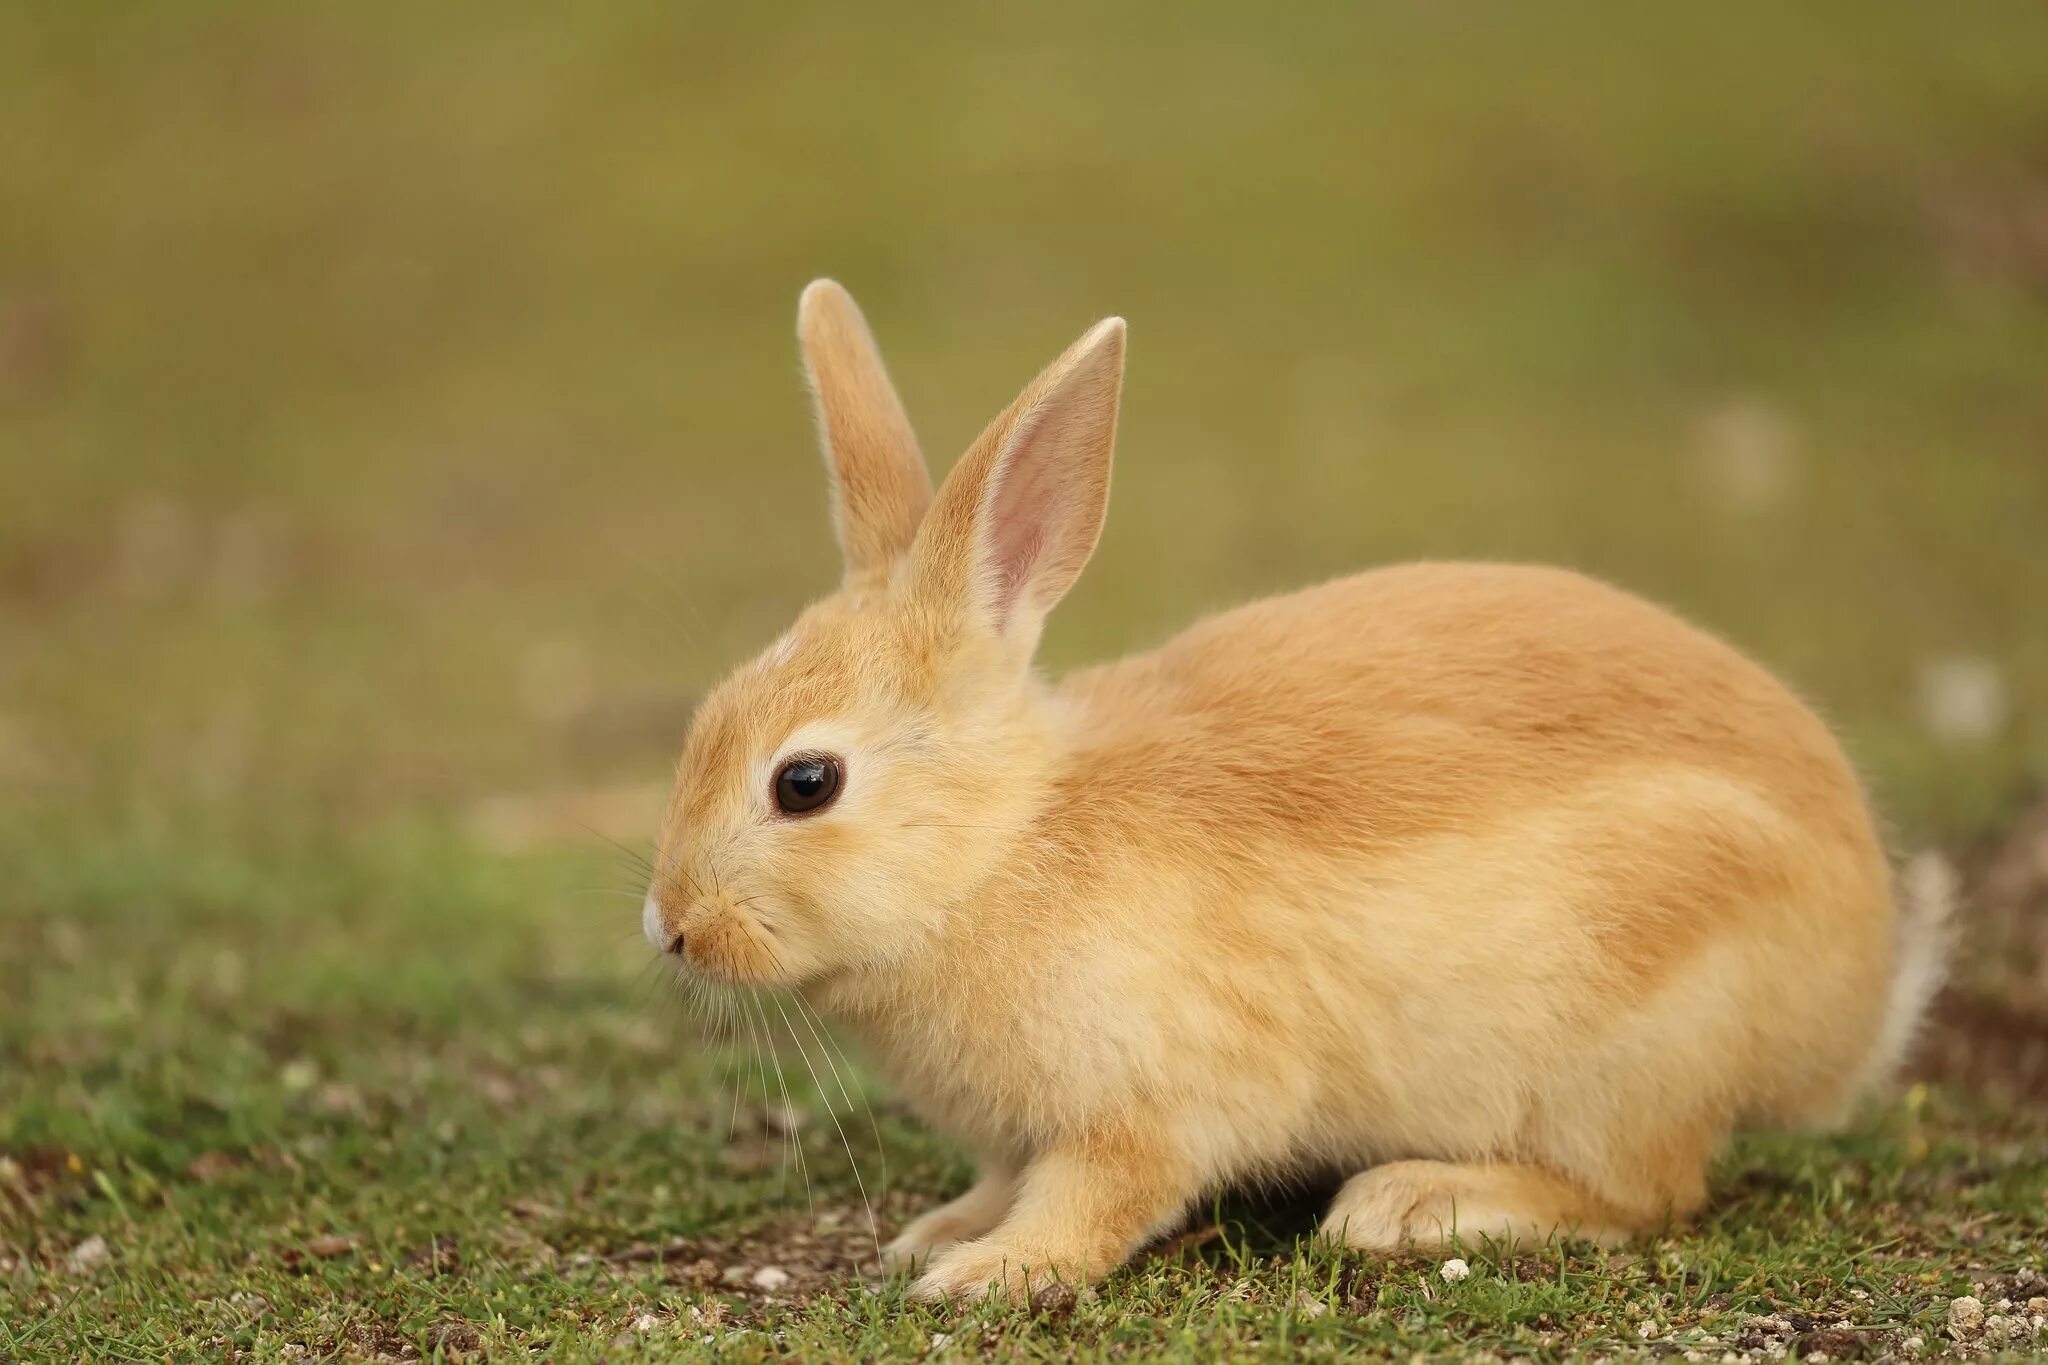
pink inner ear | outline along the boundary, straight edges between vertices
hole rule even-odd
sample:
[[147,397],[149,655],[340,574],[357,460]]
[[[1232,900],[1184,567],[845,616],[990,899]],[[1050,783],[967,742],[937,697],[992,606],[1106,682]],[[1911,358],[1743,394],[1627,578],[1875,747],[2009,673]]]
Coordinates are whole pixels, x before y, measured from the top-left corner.
[[1029,433],[1001,478],[988,528],[991,562],[997,585],[996,611],[1000,620],[1006,621],[1019,597],[1023,594],[1066,510],[1060,506],[1061,483],[1056,471],[1047,467],[1054,462],[1041,458],[1048,443],[1036,440]]
[[[972,453],[970,459],[986,462],[978,497],[966,519],[971,550],[970,569],[986,596],[981,603],[1001,630],[1019,609],[1038,614],[1050,609],[1072,585],[1092,553],[1106,509],[1122,362],[1122,322],[1111,318],[1092,330],[1020,397],[1021,416],[1006,415],[1007,432],[991,427],[993,445]],[[970,488],[957,469],[947,488]]]

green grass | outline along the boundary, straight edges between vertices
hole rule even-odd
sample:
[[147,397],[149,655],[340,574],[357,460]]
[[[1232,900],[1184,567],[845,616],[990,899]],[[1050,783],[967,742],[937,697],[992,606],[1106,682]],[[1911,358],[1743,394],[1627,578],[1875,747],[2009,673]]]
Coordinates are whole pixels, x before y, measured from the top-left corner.
[[[1728,1158],[1707,1223],[1616,1261],[1528,1248],[1450,1286],[1429,1266],[1299,1250],[1300,1201],[1233,1201],[1218,1237],[1045,1311],[936,1314],[860,1288],[857,1182],[799,1056],[787,1057],[821,1229],[761,1118],[781,1088],[678,1016],[636,933],[636,890],[582,826],[644,836],[695,696],[836,575],[789,331],[801,283],[832,272],[866,303],[935,465],[944,466],[1038,365],[1104,313],[1130,318],[1132,359],[1113,514],[1100,554],[1047,637],[1055,667],[1156,641],[1207,607],[1415,555],[1561,560],[1663,599],[1754,651],[1835,720],[1907,848],[1992,839],[2048,776],[2048,236],[2048,10],[2011,0],[1951,12],[1905,3],[1693,7],[1360,5],[1282,15],[1240,6],[497,6],[488,16],[380,0],[310,11],[242,1],[0,6],[0,1358],[445,1351],[680,1352],[710,1331],[738,1354],[992,1353],[1002,1355],[1587,1352],[1741,1335],[1752,1313],[1845,1314],[1874,1341],[1939,1336],[1945,1302],[1981,1276],[2002,1285],[2048,1242],[2041,1108],[1943,1087],[1843,1138],[1751,1143]],[[846,1128],[888,1223],[958,1187],[967,1169],[873,1088]],[[1961,675],[1996,694],[1960,732],[1930,714],[1928,687]],[[774,1263],[797,1277],[774,1299],[722,1276]],[[2039,977],[1980,924],[1969,959]]]
[[[965,1182],[962,1159],[873,1096],[877,1116],[841,1101],[844,1146],[794,1050],[785,1045],[810,1191],[756,1117],[781,1095],[749,1069],[735,1128],[728,1052],[675,1017],[611,947],[604,900],[574,891],[611,873],[607,859],[556,856],[511,863],[430,828],[384,828],[344,842],[270,832],[255,852],[229,852],[198,829],[136,826],[113,837],[52,826],[11,834],[0,977],[12,1002],[0,1039],[0,1149],[10,1154],[0,1190],[0,1359],[172,1358],[435,1352],[671,1355],[712,1340],[737,1358],[919,1355],[940,1332],[967,1354],[1280,1358],[1353,1349],[1402,1355],[1448,1349],[1565,1353],[1641,1346],[1645,1320],[1661,1342],[1735,1344],[1753,1315],[1806,1314],[1805,1332],[1843,1320],[1881,1346],[1913,1333],[1939,1342],[1951,1296],[2000,1297],[2048,1242],[2048,1115],[1921,1095],[1842,1138],[1751,1140],[1724,1161],[1703,1226],[1610,1257],[1553,1247],[1473,1248],[1471,1278],[1446,1284],[1433,1261],[1336,1254],[1304,1241],[1315,1207],[1302,1192],[1228,1201],[1219,1236],[1143,1262],[1076,1302],[938,1312],[904,1302],[901,1283],[862,1280],[869,1244],[851,1154],[888,1222]],[[795,1278],[772,1297],[746,1281],[770,1264]],[[97,1236],[107,1258],[81,1267],[72,1253]]]

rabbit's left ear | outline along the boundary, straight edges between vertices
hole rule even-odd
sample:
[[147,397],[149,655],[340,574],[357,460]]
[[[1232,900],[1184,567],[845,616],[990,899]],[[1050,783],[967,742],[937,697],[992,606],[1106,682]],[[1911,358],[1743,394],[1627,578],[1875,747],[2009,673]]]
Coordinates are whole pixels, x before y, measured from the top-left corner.
[[888,573],[909,548],[932,498],[932,485],[912,429],[864,319],[850,295],[834,281],[819,278],[805,289],[799,303],[798,334],[806,371],[814,395],[823,451],[831,475],[834,516],[849,579]]
[[1125,352],[1125,321],[1114,317],[1097,324],[1033,381],[1005,413],[992,424],[950,474],[922,528],[910,560],[916,588],[935,608],[965,612],[976,624],[1004,635],[1021,625],[1033,641],[1042,618],[1072,586],[1091,556],[1105,520]]

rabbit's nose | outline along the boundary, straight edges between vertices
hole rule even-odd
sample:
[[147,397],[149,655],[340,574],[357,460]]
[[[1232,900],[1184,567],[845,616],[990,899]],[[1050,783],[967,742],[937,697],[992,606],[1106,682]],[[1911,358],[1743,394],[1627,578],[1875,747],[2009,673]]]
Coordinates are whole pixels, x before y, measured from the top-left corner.
[[643,931],[651,946],[660,952],[680,951],[682,939],[681,934],[671,934],[665,923],[662,908],[654,891],[650,889],[643,903]]
[[685,944],[685,933],[669,928],[661,903],[654,891],[650,889],[643,904],[643,932],[652,946],[658,951],[679,956],[683,955]]

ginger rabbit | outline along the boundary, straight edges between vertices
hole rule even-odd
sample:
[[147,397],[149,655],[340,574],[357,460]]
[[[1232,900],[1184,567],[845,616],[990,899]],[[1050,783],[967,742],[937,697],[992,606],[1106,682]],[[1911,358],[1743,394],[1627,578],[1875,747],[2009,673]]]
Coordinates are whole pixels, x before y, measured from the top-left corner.
[[985,430],[936,493],[864,321],[844,290],[821,279],[803,293],[798,326],[832,484],[845,581],[703,702],[689,732],[644,911],[649,940],[715,983],[788,987],[846,1026],[923,1115],[979,1153],[979,1183],[902,1231],[890,1251],[921,1269],[920,1296],[1007,1293],[1101,1277],[1217,1187],[1314,1170],[1350,1172],[1323,1225],[1338,1242],[1374,1250],[1459,1235],[1622,1239],[1698,1209],[1710,1158],[1735,1126],[1826,1124],[1893,1068],[1942,972],[1942,906],[1895,911],[1891,874],[1859,782],[1829,731],[1784,686],[1729,646],[1626,593],[1562,569],[1435,562],[1380,569],[1210,616],[1160,648],[1048,682],[1031,667],[1042,623],[1088,562],[1105,517],[1126,339],[1121,319],[1094,326]]

